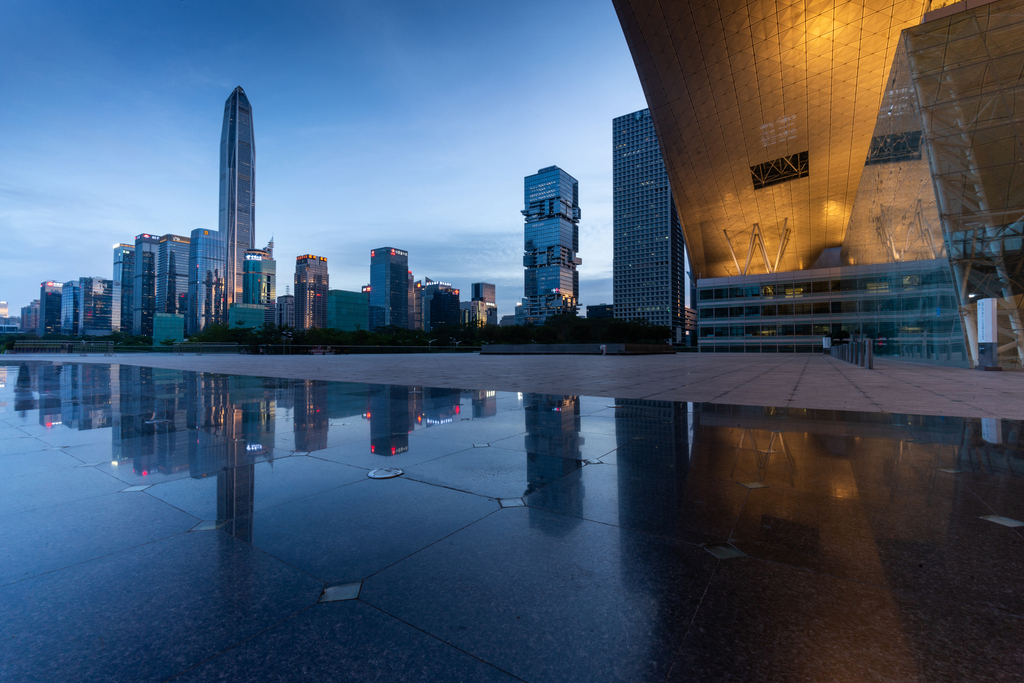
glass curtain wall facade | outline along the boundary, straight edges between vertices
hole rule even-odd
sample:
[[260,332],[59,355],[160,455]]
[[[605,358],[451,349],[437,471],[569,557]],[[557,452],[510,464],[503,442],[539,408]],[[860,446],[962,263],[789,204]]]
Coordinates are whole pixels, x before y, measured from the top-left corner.
[[187,315],[190,244],[190,238],[181,236],[168,234],[159,238],[157,254],[157,270],[155,290],[156,304],[156,312],[170,314]]
[[153,336],[153,317],[157,311],[156,303],[157,253],[159,245],[159,238],[153,235],[142,234],[135,237],[135,265],[133,291],[133,299],[132,334],[136,336]]
[[118,329],[131,334],[132,328],[132,317],[133,309],[132,305],[134,278],[134,262],[135,250],[134,245],[122,243],[115,246],[113,250],[113,282],[118,285],[120,292],[120,301],[119,305],[120,317]]
[[1000,361],[1024,365],[1024,169],[1024,1],[1003,0],[939,17],[907,30],[904,37],[913,85],[922,116],[922,136],[930,166],[943,234],[974,363],[977,359],[977,299],[995,298],[998,303],[998,351]]
[[79,321],[80,290],[78,281],[71,281],[63,284],[61,292],[61,322],[60,333],[63,335],[76,336],[80,334]]
[[361,292],[356,292],[331,289],[328,293],[327,326],[329,328],[345,331],[368,330],[368,304],[366,295]]
[[698,280],[699,346],[700,352],[821,352],[824,338],[871,337],[875,355],[966,367],[969,361],[952,281],[946,259],[889,264],[877,264]]
[[657,136],[649,111],[646,109],[613,119],[613,277],[615,318],[670,327],[676,342],[681,342],[686,334],[685,309],[690,305],[686,262],[682,231]]
[[252,108],[243,89],[239,85],[231,94],[225,103],[220,152],[220,193],[219,230],[224,236],[227,263],[226,294],[227,304],[242,303],[244,260],[245,251],[255,247],[254,217],[255,211],[255,159]]
[[581,262],[576,255],[579,249],[579,226],[580,214],[578,181],[557,166],[550,166],[524,179],[524,209],[522,213],[525,219],[523,264],[525,269],[523,306],[527,323],[542,324],[548,317],[561,313],[576,312],[578,308],[579,278],[576,268]]
[[21,308],[20,329],[25,332],[32,331],[37,331],[39,324],[39,314],[40,302],[38,299],[32,301],[29,305]]
[[[945,262],[947,286],[925,296],[909,295],[911,315],[857,327],[896,356],[978,365],[977,300],[998,300],[998,361],[1016,366],[1024,364],[1024,214],[1024,111],[1016,104],[1024,100],[1024,1],[817,4],[798,11],[768,0],[717,0],[701,5],[673,5],[679,11],[665,42],[663,0],[614,0],[652,112],[694,269],[705,277],[702,290],[732,288],[754,274],[810,282],[804,273],[839,266],[838,281],[855,280],[863,266],[878,266],[893,276]],[[720,333],[708,332],[701,300],[701,347],[719,348]],[[958,322],[948,323],[949,296],[954,298]],[[859,292],[864,305],[872,305],[873,293]],[[832,321],[847,332],[847,320]],[[923,301],[936,298],[934,312]],[[907,314],[906,296],[897,305]]]
[[313,255],[297,256],[294,280],[295,314],[295,329],[302,330],[327,327],[327,304],[329,285],[327,258]]
[[41,337],[47,334],[60,334],[62,317],[62,284],[51,281],[41,283],[38,320],[37,335]]
[[274,304],[276,300],[276,263],[269,249],[255,250],[248,250],[245,255],[243,278],[243,303],[264,306],[264,319],[262,324],[274,324]]
[[226,258],[223,232],[200,229],[192,230],[189,246],[189,265],[188,300],[186,322],[186,333],[190,335],[200,332],[209,325],[227,323],[226,296]]
[[110,280],[97,277],[84,277],[79,279],[79,324],[80,334],[84,336],[92,336],[107,335],[120,330],[121,314],[120,310],[121,300],[120,284]]
[[389,247],[382,247],[371,251],[370,278],[369,324],[371,330],[389,326],[408,328],[409,322],[408,269],[408,251]]
[[275,309],[275,324],[295,328],[295,295],[287,294],[278,297]]

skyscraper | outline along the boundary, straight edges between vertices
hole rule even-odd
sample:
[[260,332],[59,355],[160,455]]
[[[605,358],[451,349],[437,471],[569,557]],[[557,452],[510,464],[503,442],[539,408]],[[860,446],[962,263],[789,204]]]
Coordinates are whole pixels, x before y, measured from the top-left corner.
[[63,284],[61,292],[61,324],[60,335],[77,336],[79,333],[79,308],[80,290],[78,281],[70,281]]
[[[472,295],[471,300],[474,302],[484,302],[485,306],[485,316],[479,324],[498,325],[498,320],[496,302],[496,288],[494,284],[486,283],[472,283]],[[478,320],[478,318],[473,318],[473,320]]]
[[392,326],[403,328],[408,328],[409,301],[408,292],[408,252],[390,247],[382,247],[371,251],[371,272],[369,314],[370,329],[375,330],[381,327]]
[[282,326],[295,327],[295,299],[294,295],[288,294],[277,297],[277,302],[275,308],[275,323]]
[[613,285],[615,318],[633,321],[645,320],[651,324],[672,327],[674,341],[681,342],[685,334],[685,308],[689,305],[685,257],[682,230],[650,112],[645,109],[613,119]]
[[460,325],[460,311],[459,290],[449,283],[436,281],[425,278],[416,289],[419,300],[419,307],[422,317],[422,329],[429,332],[440,325]]
[[133,285],[132,302],[133,311],[132,322],[132,334],[136,336],[153,336],[153,317],[156,312],[156,289],[158,237],[153,235],[142,234],[136,236],[135,245],[134,281]]
[[40,299],[32,301],[29,305],[21,308],[21,312],[20,329],[25,332],[32,331],[37,331],[39,320]]
[[134,271],[135,248],[133,244],[120,243],[113,247],[113,282],[119,286],[120,292],[119,312],[120,317],[117,329],[131,334],[132,330]]
[[265,307],[264,324],[274,324],[274,308],[276,300],[276,263],[273,257],[273,240],[263,249],[250,249],[245,252],[245,257],[243,275],[243,304],[261,305]]
[[179,314],[183,315],[187,313],[188,295],[190,238],[181,236],[168,234],[159,238],[157,253],[157,269],[155,289],[156,312],[170,314]]
[[219,229],[224,236],[227,267],[226,298],[228,304],[241,303],[243,294],[244,251],[255,247],[254,219],[255,197],[254,152],[254,141],[252,109],[243,89],[239,86],[231,94],[225,104],[221,141]]
[[327,327],[327,306],[329,282],[327,258],[309,254],[297,257],[294,280],[295,298],[295,328],[301,330]]
[[549,166],[525,178],[525,207],[522,213],[525,218],[524,254],[525,280],[523,305],[527,322],[541,324],[551,315],[576,311],[578,307],[578,274],[576,267],[582,262],[576,256],[579,246],[579,234],[578,225],[581,215],[578,199],[578,181],[556,166]]
[[79,312],[78,316],[79,334],[83,336],[106,335],[120,329],[120,311],[121,299],[120,284],[108,279],[97,277],[81,277],[78,282]]
[[186,320],[186,334],[196,334],[212,324],[225,324],[227,320],[225,295],[226,283],[226,263],[224,237],[224,233],[199,228],[192,231],[189,248],[188,304]]

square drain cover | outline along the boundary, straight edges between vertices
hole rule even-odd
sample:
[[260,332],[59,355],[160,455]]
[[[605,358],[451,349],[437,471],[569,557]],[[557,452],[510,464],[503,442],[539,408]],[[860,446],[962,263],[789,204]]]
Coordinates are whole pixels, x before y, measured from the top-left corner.
[[326,602],[341,601],[357,599],[361,588],[361,580],[360,582],[331,585],[326,587],[317,602]]
[[705,550],[719,559],[729,559],[747,556],[740,550],[728,543],[720,543],[718,544],[707,544],[703,546]]
[[994,515],[989,516],[983,516],[982,519],[996,523],[1008,527],[1020,527],[1024,526],[1024,522],[1010,518]]

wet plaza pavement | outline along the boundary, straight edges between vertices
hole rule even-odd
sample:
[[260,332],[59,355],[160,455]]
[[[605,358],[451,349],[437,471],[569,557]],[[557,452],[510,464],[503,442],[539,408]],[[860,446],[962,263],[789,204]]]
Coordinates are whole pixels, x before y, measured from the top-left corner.
[[[850,412],[236,376],[122,365],[27,362],[0,369],[0,680],[461,681],[948,681],[1019,680],[1024,667],[1024,512],[1024,424],[1014,420]],[[367,474],[385,468],[401,469],[401,476],[376,480]]]

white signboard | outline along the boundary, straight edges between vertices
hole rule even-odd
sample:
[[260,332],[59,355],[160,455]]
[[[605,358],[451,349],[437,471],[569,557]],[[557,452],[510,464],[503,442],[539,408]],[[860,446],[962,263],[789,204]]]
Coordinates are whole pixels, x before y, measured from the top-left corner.
[[997,305],[997,299],[994,298],[978,299],[977,304],[978,336],[978,344],[997,343],[996,323]]
[[826,349],[830,349],[831,347],[831,338],[829,337],[823,337],[823,348]]

